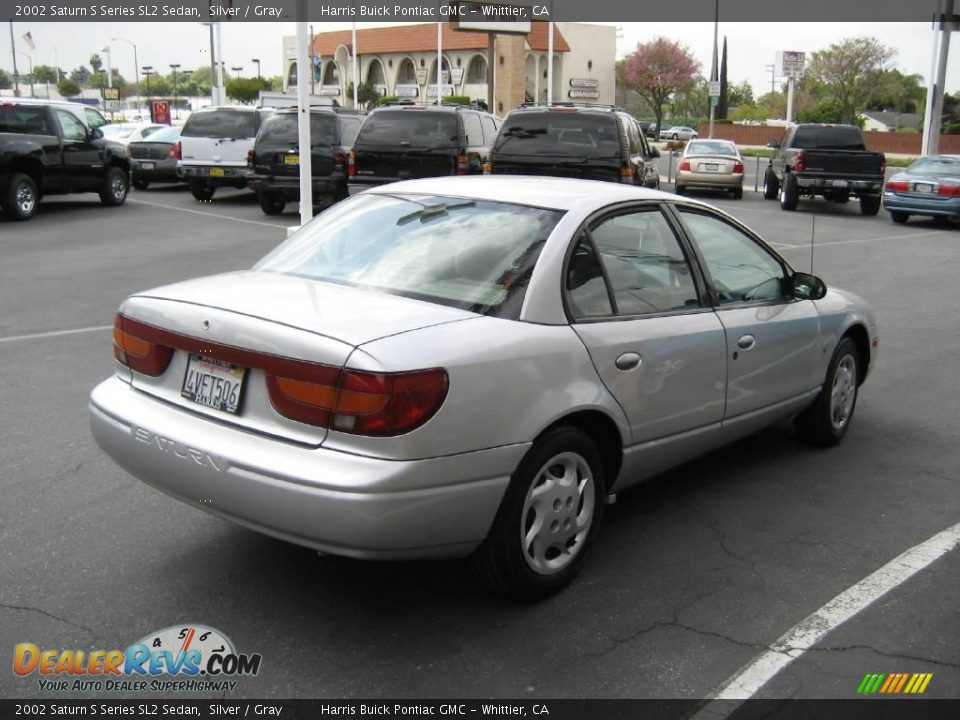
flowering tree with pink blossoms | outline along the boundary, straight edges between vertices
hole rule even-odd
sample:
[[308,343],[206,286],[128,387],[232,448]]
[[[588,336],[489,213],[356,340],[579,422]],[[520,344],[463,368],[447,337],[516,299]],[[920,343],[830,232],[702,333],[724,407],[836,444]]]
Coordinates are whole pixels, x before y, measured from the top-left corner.
[[625,58],[623,75],[626,89],[635,92],[651,106],[656,117],[657,134],[661,128],[664,106],[675,92],[688,89],[693,85],[700,70],[700,64],[683,44],[661,37],[644,44],[638,44],[635,50]]

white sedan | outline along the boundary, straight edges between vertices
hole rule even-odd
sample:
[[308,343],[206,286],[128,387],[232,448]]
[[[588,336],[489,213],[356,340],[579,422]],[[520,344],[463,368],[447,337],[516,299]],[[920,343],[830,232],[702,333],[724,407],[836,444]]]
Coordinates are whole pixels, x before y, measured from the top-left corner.
[[694,129],[684,126],[673,126],[666,129],[661,129],[660,134],[660,140],[690,140],[698,137],[698,133]]
[[480,176],[406,181],[371,189],[329,208],[250,269],[135,293],[121,304],[114,331],[115,375],[95,388],[89,401],[92,430],[98,444],[132,475],[190,505],[263,533],[330,553],[376,559],[471,556],[482,579],[514,597],[533,600],[556,592],[575,576],[599,527],[604,505],[637,482],[790,416],[802,438],[824,446],[838,443],[851,426],[858,390],[875,361],[878,339],[873,313],[861,299],[794,269],[747,227],[706,203],[625,185],[540,177]]
[[168,126],[163,124],[149,123],[118,123],[105,125],[100,128],[106,138],[113,141],[126,145],[132,142],[138,142],[147,138],[152,134]]

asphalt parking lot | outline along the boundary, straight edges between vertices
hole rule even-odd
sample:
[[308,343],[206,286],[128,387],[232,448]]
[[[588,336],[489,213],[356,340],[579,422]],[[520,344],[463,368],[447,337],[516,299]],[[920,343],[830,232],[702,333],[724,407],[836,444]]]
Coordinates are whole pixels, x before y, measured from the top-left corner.
[[[206,274],[248,267],[285,237],[285,226],[299,223],[295,202],[282,217],[265,217],[250,192],[220,191],[211,203],[197,203],[185,189],[158,187],[133,193],[123,208],[102,208],[94,195],[50,200],[29,223],[0,222],[0,434],[0,484],[0,649],[28,641],[47,648],[120,649],[158,629],[191,621],[219,628],[243,651],[263,654],[261,674],[242,680],[231,697],[479,698],[699,698],[709,696],[808,616],[904,552],[960,522],[960,313],[960,232],[919,220],[895,227],[884,211],[876,218],[861,217],[856,201],[843,205],[804,200],[793,214],[751,192],[740,201],[702,193],[766,237],[798,269],[809,270],[814,227],[813,270],[829,283],[855,291],[874,304],[880,325],[881,358],[861,393],[852,427],[842,445],[827,451],[803,446],[785,423],[661,476],[608,507],[597,543],[578,580],[562,594],[538,605],[514,605],[479,588],[462,562],[371,563],[328,557],[244,530],[153,491],[115,466],[94,444],[87,426],[87,395],[113,368],[109,327],[120,300],[133,291]],[[959,549],[953,549],[824,637],[758,691],[757,698],[853,698],[865,673],[934,673],[925,697],[960,698]],[[34,678],[24,679],[0,672],[1,696],[49,698]]]

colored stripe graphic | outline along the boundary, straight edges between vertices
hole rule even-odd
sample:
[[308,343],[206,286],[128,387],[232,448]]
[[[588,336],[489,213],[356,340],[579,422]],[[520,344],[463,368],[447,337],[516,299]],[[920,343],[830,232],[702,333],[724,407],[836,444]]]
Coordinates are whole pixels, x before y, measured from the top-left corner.
[[867,673],[863,678],[857,689],[857,694],[897,694],[901,693],[908,694],[923,694],[933,677],[933,673]]

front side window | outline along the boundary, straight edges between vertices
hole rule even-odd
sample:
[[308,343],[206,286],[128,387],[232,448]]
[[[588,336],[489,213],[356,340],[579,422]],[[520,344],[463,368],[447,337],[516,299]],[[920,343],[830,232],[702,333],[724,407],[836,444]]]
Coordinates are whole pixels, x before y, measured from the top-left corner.
[[515,319],[519,314],[529,280],[542,247],[564,213],[514,204],[399,193],[393,195],[361,194],[340,203],[313,221],[257,264],[255,270],[282,273],[419,299],[488,315]]
[[66,111],[60,110],[56,110],[56,114],[61,130],[62,137],[67,140],[76,141],[82,141],[86,140],[86,129],[82,123],[73,115]]
[[89,126],[93,129],[101,127],[107,124],[106,118],[96,110],[89,108],[84,108],[85,117]]
[[742,230],[717,217],[686,208],[678,208],[684,223],[703,258],[717,292],[720,304],[743,302],[778,300],[787,296],[786,275],[782,263]]

